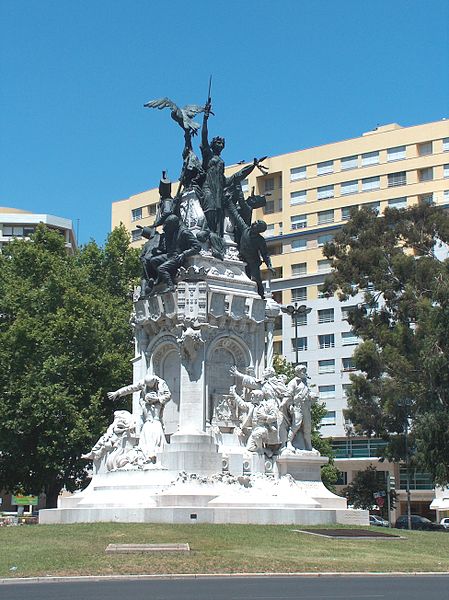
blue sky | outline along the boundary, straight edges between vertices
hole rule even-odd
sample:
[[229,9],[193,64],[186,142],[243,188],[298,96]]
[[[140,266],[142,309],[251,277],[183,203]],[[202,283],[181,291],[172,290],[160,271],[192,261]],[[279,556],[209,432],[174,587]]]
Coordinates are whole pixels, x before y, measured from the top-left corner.
[[205,102],[209,75],[213,74],[212,92],[215,116],[210,121],[210,134],[226,136],[225,161],[230,164],[259,155],[273,155],[360,135],[379,124],[395,122],[408,126],[449,117],[449,0],[240,0],[212,1],[104,0],[0,0],[0,205],[49,213],[79,221],[79,237],[82,244],[93,238],[102,244],[110,228],[111,203],[157,185],[161,170],[167,168],[172,179],[178,178],[183,134],[167,113],[142,108],[147,100],[167,96],[180,104]]

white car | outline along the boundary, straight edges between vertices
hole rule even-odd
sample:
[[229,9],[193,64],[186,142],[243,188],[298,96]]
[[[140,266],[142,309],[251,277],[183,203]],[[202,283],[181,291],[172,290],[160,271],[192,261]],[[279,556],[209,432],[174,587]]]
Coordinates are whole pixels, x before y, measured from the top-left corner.
[[370,526],[371,525],[372,525],[384,527],[389,527],[389,525],[388,521],[376,515],[369,515]]
[[440,525],[442,525],[445,529],[449,529],[449,517],[445,517],[440,520]]

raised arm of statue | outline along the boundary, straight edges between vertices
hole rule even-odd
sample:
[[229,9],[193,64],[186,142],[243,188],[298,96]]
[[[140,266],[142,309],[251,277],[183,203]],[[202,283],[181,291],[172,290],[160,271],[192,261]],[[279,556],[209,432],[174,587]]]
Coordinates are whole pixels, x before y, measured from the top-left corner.
[[204,112],[202,129],[201,132],[201,145],[200,145],[203,161],[203,168],[206,169],[209,161],[212,155],[212,151],[209,144],[208,135],[208,125],[207,125],[211,107],[209,104],[207,104]]
[[259,165],[259,164],[265,157],[260,159],[254,158],[253,162],[245,166],[241,169],[232,175],[226,178],[226,185],[229,185],[233,183],[233,181],[237,181],[241,182],[242,181],[251,174],[255,167]]
[[236,403],[239,408],[245,411],[248,411],[251,405],[250,403],[244,401],[242,397],[237,394],[235,385],[234,385],[230,387],[230,395],[232,396],[232,400]]
[[138,382],[138,383],[123,387],[119,389],[114,392],[108,392],[107,394],[109,399],[114,400],[120,397],[128,395],[134,392],[142,390],[145,385],[144,379]]

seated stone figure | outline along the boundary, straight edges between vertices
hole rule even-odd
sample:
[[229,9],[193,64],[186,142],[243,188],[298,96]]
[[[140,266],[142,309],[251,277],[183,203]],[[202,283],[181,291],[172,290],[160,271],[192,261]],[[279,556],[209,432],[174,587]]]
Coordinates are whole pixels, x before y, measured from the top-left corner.
[[[104,456],[112,452],[120,447],[120,443],[127,437],[135,435],[135,427],[134,418],[131,413],[126,410],[116,410],[114,413],[114,420],[104,433],[93,446],[91,451],[86,454],[82,454],[81,457],[87,460],[100,460]],[[130,461],[125,460],[124,464]]]
[[[164,284],[161,293],[169,291],[174,291],[175,287],[174,280],[177,270],[184,264],[186,258],[200,252],[201,246],[193,233],[183,225],[178,217],[174,215],[170,215],[165,220],[163,224],[163,233],[157,246],[154,244],[141,254],[141,259],[143,263],[146,277],[145,295],[151,292],[153,288],[156,284]],[[144,229],[142,234],[145,238],[147,232]]]
[[262,390],[252,390],[250,397],[250,401],[246,401],[236,393],[236,386],[231,386],[230,391],[231,397],[239,408],[247,413],[242,424],[242,429],[248,429],[252,430],[246,444],[246,449],[251,452],[262,451],[264,444],[270,443],[270,433],[277,430],[278,411],[272,402],[265,400]]

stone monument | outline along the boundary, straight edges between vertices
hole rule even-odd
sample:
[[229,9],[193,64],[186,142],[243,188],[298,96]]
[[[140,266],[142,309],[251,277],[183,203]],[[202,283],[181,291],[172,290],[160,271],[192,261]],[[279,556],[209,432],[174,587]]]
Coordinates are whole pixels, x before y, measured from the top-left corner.
[[[312,448],[310,410],[315,399],[308,386],[305,370],[298,366],[291,382],[276,374],[273,368],[273,323],[281,308],[264,291],[259,269],[263,260],[271,270],[271,262],[262,233],[267,227],[263,221],[252,222],[252,210],[266,202],[262,196],[244,197],[240,182],[255,168],[267,173],[259,158],[227,179],[221,154],[225,143],[222,137],[208,138],[208,120],[212,113],[210,95],[205,106],[189,105],[182,109],[166,98],[147,103],[148,108],[171,108],[171,117],[184,129],[183,165],[175,198],[164,172],[159,189],[161,200],[154,225],[141,230],[147,241],[142,250],[143,279],[135,294],[131,322],[134,332],[133,383],[108,394],[113,400],[133,394],[132,414],[124,410],[115,411],[113,423],[84,458],[93,462],[92,481],[86,489],[62,500],[58,508],[40,511],[40,523],[65,523],[102,521],[135,522],[283,523],[300,524],[350,523],[368,524],[367,512],[348,509],[345,499],[333,494],[321,483],[320,468],[328,461]],[[201,132],[201,161],[194,152],[192,142],[200,127],[192,118],[203,112]]]

